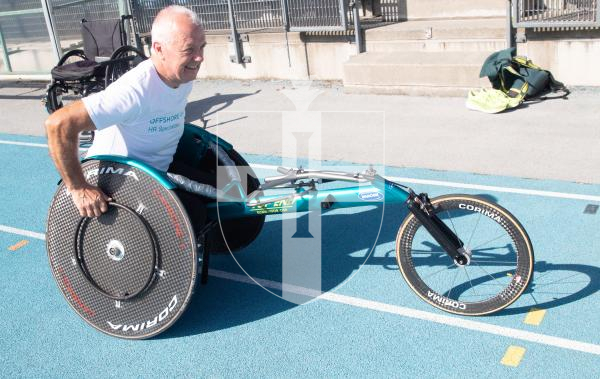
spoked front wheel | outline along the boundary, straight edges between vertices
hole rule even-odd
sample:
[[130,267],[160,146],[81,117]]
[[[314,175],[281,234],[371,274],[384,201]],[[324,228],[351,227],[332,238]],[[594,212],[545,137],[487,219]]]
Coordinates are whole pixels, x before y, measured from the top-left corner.
[[400,227],[396,242],[396,255],[400,271],[412,289],[425,301],[438,308],[448,312],[464,315],[484,315],[496,312],[510,305],[523,293],[532,277],[534,260],[532,246],[526,231],[513,215],[503,208],[479,197],[468,195],[450,195],[439,197],[431,200],[436,216],[448,226],[464,244],[465,252],[468,258],[466,264],[460,264],[450,257],[422,225],[413,214],[409,214]]

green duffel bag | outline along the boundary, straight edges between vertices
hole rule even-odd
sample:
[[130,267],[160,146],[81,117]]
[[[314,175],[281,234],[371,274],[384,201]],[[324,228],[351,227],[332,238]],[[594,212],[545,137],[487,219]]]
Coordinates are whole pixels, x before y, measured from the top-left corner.
[[492,84],[493,88],[503,91],[509,96],[523,100],[530,100],[535,99],[546,100],[548,94],[561,92],[563,93],[553,98],[566,98],[570,92],[563,84],[555,79],[550,71],[541,68],[525,57],[521,56],[515,56],[516,48],[511,48],[496,52],[489,56],[484,63],[480,73],[480,77],[487,76]]

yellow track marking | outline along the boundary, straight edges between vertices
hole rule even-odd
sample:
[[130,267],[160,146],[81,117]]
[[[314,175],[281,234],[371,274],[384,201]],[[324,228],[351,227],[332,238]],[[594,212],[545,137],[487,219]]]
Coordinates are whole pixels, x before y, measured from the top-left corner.
[[505,354],[501,361],[502,364],[508,366],[513,367],[517,367],[520,363],[523,357],[526,350],[525,348],[517,346],[509,346],[507,349]]
[[526,316],[524,322],[526,324],[533,325],[537,326],[540,325],[545,315],[546,311],[547,310],[535,308],[531,308],[527,315]]
[[29,243],[29,241],[27,240],[22,240],[20,241],[14,245],[10,246],[8,249],[11,251],[15,251],[23,247]]

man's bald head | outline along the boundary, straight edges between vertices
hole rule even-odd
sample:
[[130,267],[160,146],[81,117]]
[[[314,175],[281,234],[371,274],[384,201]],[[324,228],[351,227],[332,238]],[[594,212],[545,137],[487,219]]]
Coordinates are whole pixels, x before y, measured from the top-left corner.
[[152,54],[151,58],[158,74],[165,83],[171,87],[176,88],[181,84],[189,82],[195,79],[201,64],[204,59],[204,48],[206,44],[206,37],[197,15],[187,8],[180,6],[171,6],[161,10],[153,22],[152,33]]
[[202,28],[200,19],[195,12],[185,7],[176,5],[172,5],[163,9],[158,13],[153,22],[151,32],[151,37],[153,42],[158,42],[162,44],[168,44],[172,43],[174,38],[179,34],[179,27],[184,23],[190,23],[198,27]]

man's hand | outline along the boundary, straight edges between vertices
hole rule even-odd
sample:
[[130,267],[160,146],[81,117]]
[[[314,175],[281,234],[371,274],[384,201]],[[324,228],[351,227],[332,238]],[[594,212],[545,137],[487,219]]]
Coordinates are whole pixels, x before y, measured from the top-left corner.
[[73,201],[82,217],[97,217],[108,210],[108,202],[113,200],[111,198],[104,194],[100,188],[86,183],[82,188],[69,190]]

